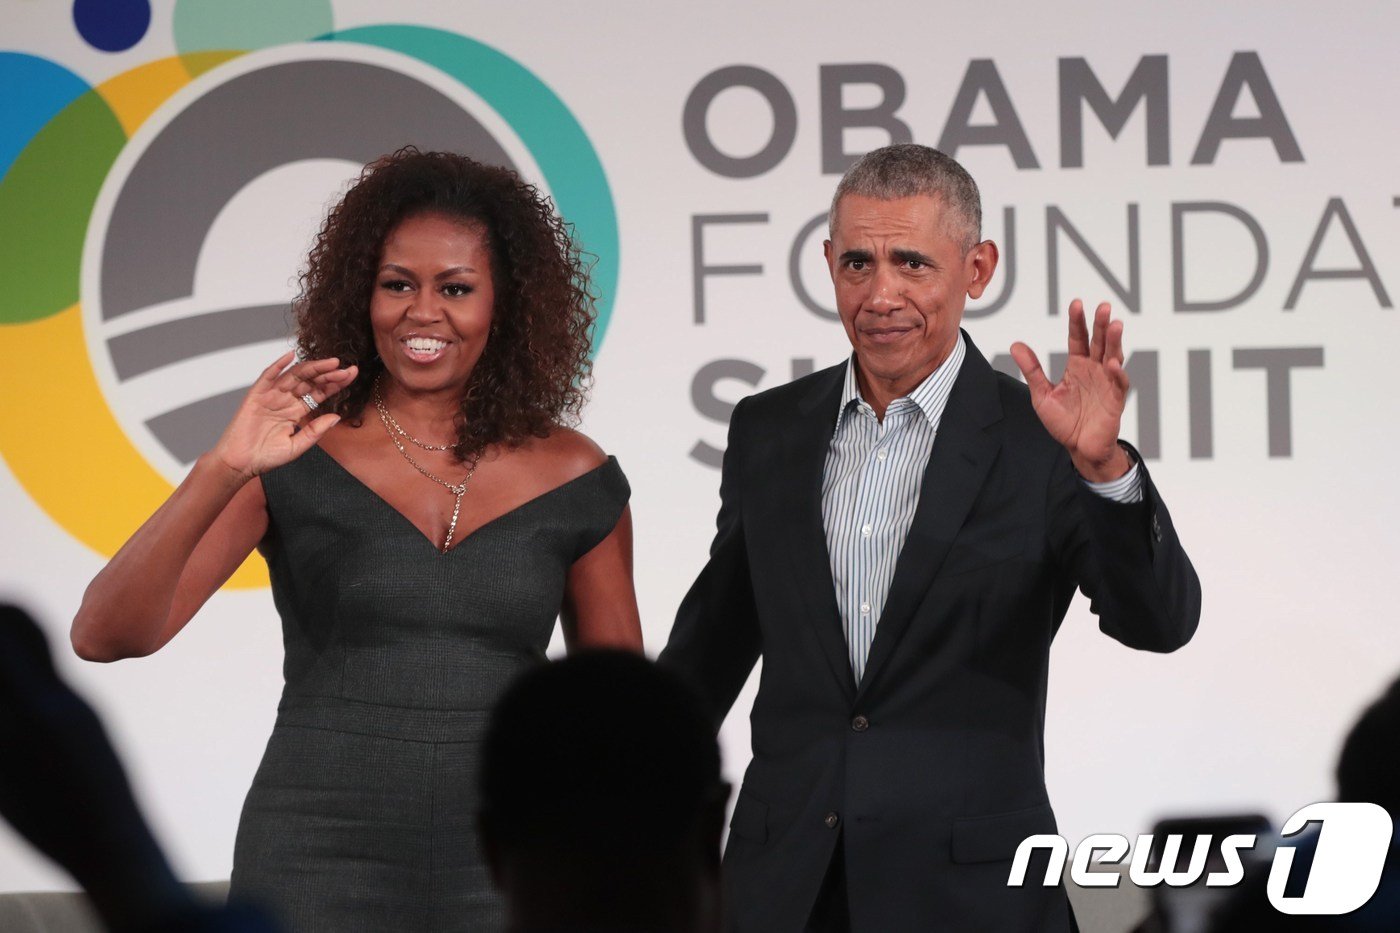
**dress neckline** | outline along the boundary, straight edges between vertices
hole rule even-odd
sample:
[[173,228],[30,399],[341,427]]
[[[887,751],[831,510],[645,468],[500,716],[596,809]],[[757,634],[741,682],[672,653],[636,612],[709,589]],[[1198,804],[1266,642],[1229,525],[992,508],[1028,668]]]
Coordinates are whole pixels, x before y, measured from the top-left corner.
[[536,495],[479,525],[466,535],[458,538],[449,550],[443,552],[414,522],[329,453],[316,444],[307,450],[307,454],[314,452],[326,460],[337,470],[351,480],[354,485],[361,489],[410,528],[418,538],[440,556],[455,554],[463,544],[508,518],[594,475],[616,463],[616,458],[610,454],[603,463],[575,477]]

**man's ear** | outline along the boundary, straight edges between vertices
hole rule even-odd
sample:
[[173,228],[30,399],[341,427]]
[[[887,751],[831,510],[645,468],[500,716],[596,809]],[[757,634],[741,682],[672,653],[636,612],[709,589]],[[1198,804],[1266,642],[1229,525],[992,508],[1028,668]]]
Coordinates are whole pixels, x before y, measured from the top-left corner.
[[992,240],[983,240],[974,246],[965,257],[965,268],[968,279],[967,294],[972,299],[980,298],[993,276],[999,260],[999,250]]
[[832,240],[827,239],[823,241],[823,253],[830,273],[834,282],[836,273]]

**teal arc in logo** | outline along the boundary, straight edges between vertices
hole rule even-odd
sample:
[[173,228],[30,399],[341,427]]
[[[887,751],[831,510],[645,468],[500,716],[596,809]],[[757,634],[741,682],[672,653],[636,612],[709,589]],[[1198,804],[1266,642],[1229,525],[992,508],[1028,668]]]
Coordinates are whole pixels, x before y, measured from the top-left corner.
[[559,214],[573,226],[577,245],[597,258],[591,274],[598,297],[593,349],[595,356],[610,320],[619,267],[619,235],[615,208],[603,167],[583,128],[559,98],[533,74],[506,55],[470,38],[425,26],[377,25],[332,32],[321,39],[372,45],[411,56],[443,72],[474,91],[506,120],[518,135],[544,175]]

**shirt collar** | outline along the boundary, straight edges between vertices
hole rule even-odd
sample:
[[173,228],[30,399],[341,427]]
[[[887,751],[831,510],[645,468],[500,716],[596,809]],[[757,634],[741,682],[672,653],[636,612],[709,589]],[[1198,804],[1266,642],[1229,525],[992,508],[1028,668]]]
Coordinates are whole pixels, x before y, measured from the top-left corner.
[[[922,411],[931,427],[936,431],[946,406],[950,393],[966,354],[965,339],[960,330],[957,341],[948,357],[927,377],[905,397],[911,401]],[[848,413],[858,406],[867,404],[860,395],[856,369],[856,361],[854,352],[848,360],[836,425],[838,431]]]

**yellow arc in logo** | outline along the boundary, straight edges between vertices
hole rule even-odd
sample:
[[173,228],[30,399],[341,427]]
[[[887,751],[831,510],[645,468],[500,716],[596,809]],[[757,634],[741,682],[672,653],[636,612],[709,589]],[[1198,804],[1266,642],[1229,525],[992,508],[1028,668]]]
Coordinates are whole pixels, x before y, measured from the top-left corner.
[[[97,552],[110,557],[139,525],[172,493],[172,487],[132,445],[108,406],[88,360],[79,305],[42,320],[0,328],[0,357],[7,361],[0,369],[0,398],[13,400],[0,420],[0,447],[11,470],[25,489],[53,520]],[[260,558],[249,557],[226,585],[237,589],[267,586],[267,567]]]

